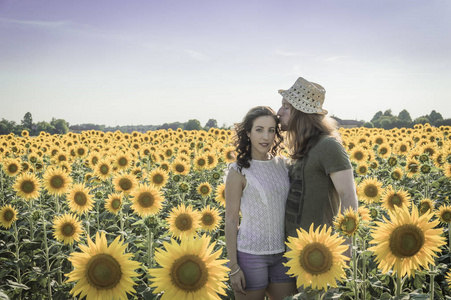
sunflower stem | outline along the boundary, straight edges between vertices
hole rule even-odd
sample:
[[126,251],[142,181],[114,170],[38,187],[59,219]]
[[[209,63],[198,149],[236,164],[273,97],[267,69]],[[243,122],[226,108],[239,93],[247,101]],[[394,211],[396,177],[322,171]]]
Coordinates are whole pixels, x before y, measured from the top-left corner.
[[34,228],[33,215],[34,211],[33,210],[33,206],[32,204],[33,200],[31,200],[27,203],[29,204],[30,220],[30,241],[33,241],[34,239]]
[[357,281],[357,258],[356,247],[357,249],[356,242],[356,234],[354,234],[352,238],[352,255],[353,268],[354,286],[354,295],[355,299],[359,299],[359,293]]
[[449,253],[451,253],[451,223],[448,223],[448,235],[449,249]]
[[[363,284],[362,291],[362,299],[365,300],[366,298],[366,261],[366,257],[364,254],[362,257],[362,280]],[[363,243],[362,248],[362,252],[363,254],[366,250],[366,242],[364,238],[362,238],[362,243]]]
[[[17,227],[16,222],[13,222],[14,232],[14,236],[16,252],[16,259],[18,262],[20,257],[19,244],[19,235]],[[20,285],[21,283],[21,273],[20,269],[19,264],[16,265],[17,271],[17,280]]]
[[[49,249],[47,239],[46,221],[44,215],[45,214],[42,214],[43,230],[44,235],[43,238],[45,250],[45,253],[46,269],[49,274],[50,272],[49,253]],[[47,276],[48,291],[49,299],[52,299],[51,280],[50,275]]]
[[434,280],[435,278],[435,265],[431,264],[430,263],[430,268],[432,272],[431,271],[430,278],[430,299],[433,300],[434,300],[435,288]]
[[395,294],[397,298],[399,298],[401,293],[402,287],[402,276],[400,276],[399,270],[397,270],[396,275],[396,281],[397,279],[396,286],[396,294]]
[[148,264],[149,268],[152,268],[153,266],[152,262],[153,258],[153,248],[154,234],[148,226],[147,227],[148,247]]

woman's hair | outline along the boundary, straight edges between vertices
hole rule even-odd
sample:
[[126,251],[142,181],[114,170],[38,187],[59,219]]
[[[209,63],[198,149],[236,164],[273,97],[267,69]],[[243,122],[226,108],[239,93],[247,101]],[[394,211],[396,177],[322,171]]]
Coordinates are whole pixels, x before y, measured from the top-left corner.
[[250,168],[251,152],[251,142],[248,136],[252,129],[254,121],[259,117],[264,116],[272,116],[276,124],[275,129],[275,140],[273,145],[269,152],[274,156],[278,153],[279,149],[279,145],[282,143],[283,139],[280,132],[279,120],[274,110],[269,107],[263,106],[258,106],[248,110],[250,111],[246,114],[241,123],[235,123],[235,133],[233,141],[237,157],[236,158],[236,162],[240,171],[243,167],[246,168]]
[[342,142],[338,129],[338,125],[335,120],[327,115],[319,114],[308,114],[295,109],[294,107],[291,107],[290,116],[287,129],[287,143],[286,143],[290,150],[290,155],[292,159],[299,159],[305,156],[312,147],[316,145],[322,135],[325,135],[336,138],[341,144]]

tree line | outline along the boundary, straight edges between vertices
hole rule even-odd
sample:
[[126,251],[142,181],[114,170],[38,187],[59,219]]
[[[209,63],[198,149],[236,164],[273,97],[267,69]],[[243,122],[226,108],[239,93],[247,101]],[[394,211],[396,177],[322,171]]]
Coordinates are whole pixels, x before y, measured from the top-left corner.
[[[88,123],[88,124],[71,125],[63,119],[52,118],[50,122],[43,121],[34,123],[31,112],[27,112],[19,124],[13,121],[10,121],[3,118],[0,122],[0,135],[4,135],[12,133],[19,135],[25,130],[29,132],[29,135],[34,136],[38,135],[41,131],[52,134],[65,134],[69,132],[78,132],[93,130],[108,132],[119,131],[125,133],[152,131],[162,129],[171,129],[176,130],[179,128],[185,130],[208,130],[211,128],[217,128],[228,129],[229,127],[225,124],[219,128],[216,119],[209,119],[203,127],[197,119],[192,119],[184,123],[179,122],[167,123],[160,125],[130,125],[110,127],[108,126]],[[451,119],[444,119],[441,114],[434,110],[428,115],[421,116],[413,120],[408,111],[404,109],[397,115],[393,115],[390,108],[384,112],[378,111],[370,121],[352,121],[354,126],[361,126],[369,128],[381,128],[385,129],[400,128],[412,128],[417,124],[424,124],[428,123],[435,127],[444,126],[451,126]],[[350,120],[341,120],[335,117],[341,126]]]

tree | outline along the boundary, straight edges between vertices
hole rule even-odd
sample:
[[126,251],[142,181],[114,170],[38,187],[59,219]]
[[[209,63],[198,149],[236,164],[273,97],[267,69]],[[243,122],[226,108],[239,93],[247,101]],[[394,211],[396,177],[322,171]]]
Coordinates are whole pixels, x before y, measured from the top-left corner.
[[16,123],[13,121],[9,121],[3,118],[2,119],[0,122],[0,134],[5,134],[5,135],[15,131],[16,126]]
[[365,122],[362,126],[366,128],[374,128],[374,124],[370,122]]
[[24,116],[22,122],[21,120],[21,124],[26,128],[23,129],[28,129],[30,132],[33,128],[33,123],[32,114],[29,112],[27,112]]
[[202,127],[200,123],[197,119],[192,119],[185,123],[184,129],[187,130],[202,130]]
[[432,111],[429,116],[429,119],[431,123],[431,125],[435,125],[436,122],[440,120],[443,120],[443,118],[441,114],[436,112],[437,111],[433,110]]
[[63,119],[58,119],[52,118],[52,120],[50,124],[54,127],[54,131],[50,133],[57,134],[65,134],[69,132],[69,123],[67,122]]
[[43,121],[36,123],[37,126],[36,131],[38,133],[42,132],[41,131],[49,133],[53,133],[55,130],[55,129],[52,125],[47,122]]
[[383,114],[382,111],[378,111],[373,117],[371,121],[371,123],[375,124],[373,123],[378,120]]
[[431,123],[428,117],[426,116],[421,116],[423,117],[416,118],[414,121],[415,124],[423,124],[423,125],[427,123]]
[[398,118],[401,120],[405,121],[412,122],[412,120],[409,112],[405,109],[403,110],[398,114]]
[[207,129],[211,128],[216,128],[218,127],[217,122],[215,119],[209,119],[205,126],[205,129],[209,130]]
[[393,110],[389,109],[385,111],[383,115],[384,116],[386,116],[391,117],[392,115],[392,111]]

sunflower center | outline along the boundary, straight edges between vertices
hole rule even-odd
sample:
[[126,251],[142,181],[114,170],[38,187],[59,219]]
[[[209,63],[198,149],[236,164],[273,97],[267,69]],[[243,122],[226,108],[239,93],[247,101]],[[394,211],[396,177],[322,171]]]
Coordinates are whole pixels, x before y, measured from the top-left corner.
[[122,190],[127,191],[131,189],[133,185],[130,179],[126,178],[121,178],[119,181],[119,185]]
[[12,221],[15,215],[13,211],[9,210],[5,211],[7,212],[4,212],[3,219],[7,222]]
[[61,231],[63,235],[67,237],[71,237],[73,234],[75,230],[74,225],[70,223],[66,223],[61,227]]
[[14,173],[18,171],[18,166],[15,164],[11,164],[8,166],[8,170],[10,173]]
[[202,195],[208,195],[210,192],[210,188],[207,186],[202,186],[201,188],[200,186],[200,191]]
[[27,194],[33,193],[35,190],[35,185],[33,181],[31,181],[25,180],[27,181],[23,181],[20,188],[21,190],[22,191]]
[[141,207],[146,207],[144,208],[150,207],[152,206],[154,202],[154,198],[152,194],[148,192],[144,192],[140,194],[138,198],[138,201]]
[[188,214],[182,213],[178,215],[175,221],[175,224],[178,230],[179,229],[181,231],[185,231],[191,229],[193,221],[191,216]]
[[396,206],[401,207],[402,201],[400,196],[396,194],[395,194],[390,198],[389,202],[390,202],[392,207]]
[[181,164],[177,164],[175,168],[177,172],[181,173],[185,171],[185,167]]
[[314,242],[309,244],[304,247],[300,254],[300,263],[301,267],[309,273],[313,275],[317,275],[322,274],[326,272],[331,268],[333,263],[332,260],[333,259],[331,251],[324,245],[318,242]]
[[395,173],[394,171],[391,175],[391,178],[395,180],[400,180],[401,176],[400,173],[395,171]]
[[362,160],[364,157],[363,153],[359,151],[354,154],[354,158],[357,160]]
[[199,159],[198,161],[198,165],[201,166],[205,166],[206,164],[206,160],[204,159]]
[[378,194],[378,190],[377,186],[373,185],[374,184],[369,184],[364,188],[364,192],[366,196],[373,198],[377,196]]
[[214,222],[214,217],[209,213],[205,213],[202,217],[202,223],[206,225],[212,225]]
[[123,167],[127,165],[128,164],[128,160],[124,157],[122,157],[118,160],[118,164]]
[[407,150],[407,146],[405,145],[401,145],[399,149],[400,149],[401,152],[406,152]]
[[77,205],[81,206],[85,206],[87,202],[87,197],[85,193],[80,191],[79,191],[75,193],[74,197],[74,201]]
[[413,256],[420,251],[423,246],[425,242],[425,238],[424,234],[422,230],[416,226],[411,224],[405,224],[394,229],[389,239],[389,247],[392,253],[396,256],[400,258],[407,258]]
[[156,174],[153,178],[153,182],[156,184],[162,184],[164,180],[164,177],[160,174]]
[[114,199],[111,202],[111,207],[116,210],[120,208],[121,204],[121,203],[120,199],[116,199],[118,198]]
[[87,265],[86,270],[86,279],[90,285],[97,289],[101,289],[105,290],[114,288],[121,280],[122,276],[121,266],[115,258],[108,254],[101,253],[94,256],[90,259]]
[[55,175],[50,179],[50,183],[53,188],[58,189],[63,187],[64,183],[64,179],[63,177],[59,175]]
[[194,292],[204,287],[207,282],[208,278],[208,271],[206,267],[205,263],[202,259],[195,255],[185,255],[175,260],[171,268],[170,276],[173,283],[179,288],[185,291]]
[[342,230],[349,234],[351,234],[355,232],[357,225],[356,221],[354,218],[346,217],[343,221],[341,225]]
[[109,167],[106,165],[102,165],[101,167],[100,165],[99,171],[100,169],[100,174],[101,172],[104,176],[105,175],[109,173]]

